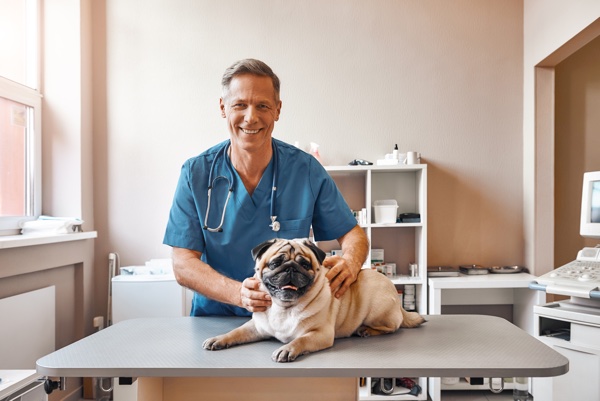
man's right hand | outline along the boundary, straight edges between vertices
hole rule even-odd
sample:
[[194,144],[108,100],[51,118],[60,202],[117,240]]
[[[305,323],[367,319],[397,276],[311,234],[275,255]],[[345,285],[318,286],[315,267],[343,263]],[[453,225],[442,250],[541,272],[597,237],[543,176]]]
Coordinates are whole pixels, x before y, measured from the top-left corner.
[[270,307],[272,303],[270,295],[260,289],[260,281],[253,277],[243,280],[240,293],[241,306],[251,312],[264,312]]

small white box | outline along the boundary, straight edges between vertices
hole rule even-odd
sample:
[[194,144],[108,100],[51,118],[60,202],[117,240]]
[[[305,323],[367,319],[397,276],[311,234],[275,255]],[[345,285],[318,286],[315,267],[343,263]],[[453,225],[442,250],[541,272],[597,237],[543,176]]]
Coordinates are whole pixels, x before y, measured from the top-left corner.
[[397,213],[398,205],[396,200],[376,200],[373,206],[375,223],[380,224],[387,224],[396,223],[397,219]]
[[391,278],[392,277],[396,276],[396,263],[387,263],[385,264],[386,268],[386,272],[385,270],[386,276],[387,276]]

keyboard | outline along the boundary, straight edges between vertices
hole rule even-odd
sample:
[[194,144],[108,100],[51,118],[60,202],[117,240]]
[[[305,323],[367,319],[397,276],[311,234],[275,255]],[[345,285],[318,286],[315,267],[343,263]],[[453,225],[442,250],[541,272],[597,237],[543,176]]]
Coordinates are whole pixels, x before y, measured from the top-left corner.
[[545,291],[549,293],[566,295],[587,298],[600,298],[600,248],[585,248],[578,252],[577,259],[553,270],[537,278],[529,288]]
[[579,283],[590,283],[597,282],[600,286],[600,262],[574,260],[538,278],[538,283],[543,284],[556,284],[563,283],[569,285],[576,285]]

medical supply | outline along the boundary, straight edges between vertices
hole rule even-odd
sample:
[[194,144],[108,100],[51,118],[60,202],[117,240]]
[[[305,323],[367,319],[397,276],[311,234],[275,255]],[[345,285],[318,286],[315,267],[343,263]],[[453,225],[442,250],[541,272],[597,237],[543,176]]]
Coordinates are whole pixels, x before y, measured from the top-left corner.
[[[233,183],[235,175],[234,175],[230,160],[228,156],[228,150],[231,144],[227,144],[223,149],[222,153],[226,165],[229,171],[230,177],[221,176],[213,177],[214,168],[218,155],[213,159],[209,172],[209,176],[208,178],[209,186],[207,192],[208,201],[203,229],[204,229],[210,232],[222,232],[228,202],[233,192]],[[228,192],[223,209],[219,225],[215,228],[208,227],[208,223],[211,201],[212,190],[216,182],[219,180],[227,180]],[[274,232],[280,231],[280,223],[276,221],[277,217],[275,214],[275,202],[277,186],[278,172],[278,154],[275,142],[273,140],[273,178],[271,190],[271,195],[270,216],[271,224],[269,225]]]
[[372,264],[377,263],[383,263],[384,261],[384,250],[382,249],[372,249],[371,252],[371,262]]
[[415,311],[416,309],[415,287],[414,283],[409,285],[408,284],[404,286],[403,301],[403,306],[405,310],[410,311]]
[[397,219],[397,213],[398,205],[396,200],[376,200],[373,205],[375,223],[380,224],[389,224],[396,223]]
[[354,159],[347,164],[350,165],[373,165],[373,163],[369,161],[362,159]]
[[418,277],[419,275],[419,271],[418,264],[416,263],[409,263],[408,268],[409,266],[409,273],[410,277]]
[[420,214],[418,213],[401,213],[398,218],[396,222],[403,223],[420,223],[421,221]]
[[396,263],[386,263],[385,266],[385,273],[387,277],[392,278],[396,276]]
[[391,153],[383,155],[385,157],[381,159],[377,159],[376,164],[379,165],[404,165],[421,164],[421,153],[413,151],[401,153],[396,143]]
[[314,157],[323,165],[323,162],[320,155],[319,150],[319,146],[317,143],[311,142],[310,143],[310,154]]
[[406,157],[403,164],[409,165],[416,164],[420,164],[421,153],[417,152],[407,152]]
[[82,232],[82,226],[83,222],[81,219],[72,217],[55,217],[42,215],[36,220],[24,222],[21,225],[21,234],[34,236],[47,235],[69,234],[71,233]]
[[367,224],[367,218],[366,214],[367,212],[366,208],[363,208],[363,209],[356,211],[353,210],[352,212],[357,221],[357,225],[358,224],[362,226]]

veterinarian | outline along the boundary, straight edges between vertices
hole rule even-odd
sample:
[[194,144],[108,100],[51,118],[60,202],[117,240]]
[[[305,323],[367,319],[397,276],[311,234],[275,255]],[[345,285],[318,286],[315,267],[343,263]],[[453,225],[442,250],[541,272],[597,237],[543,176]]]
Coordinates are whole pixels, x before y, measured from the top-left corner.
[[344,256],[331,256],[322,263],[329,269],[327,276],[335,296],[341,297],[355,280],[368,253],[368,240],[330,176],[314,157],[297,148],[272,137],[275,123],[279,119],[282,103],[280,99],[280,82],[269,66],[259,60],[247,59],[235,63],[225,71],[222,80],[221,115],[227,123],[231,138],[184,162],[176,189],[163,242],[172,247],[174,273],[179,284],[195,291],[191,315],[228,315],[249,316],[252,312],[265,310],[272,304],[268,294],[260,290],[258,281],[253,278],[254,264],[251,254],[252,248],[264,241],[273,238],[309,238],[311,227],[316,241],[338,239]]

